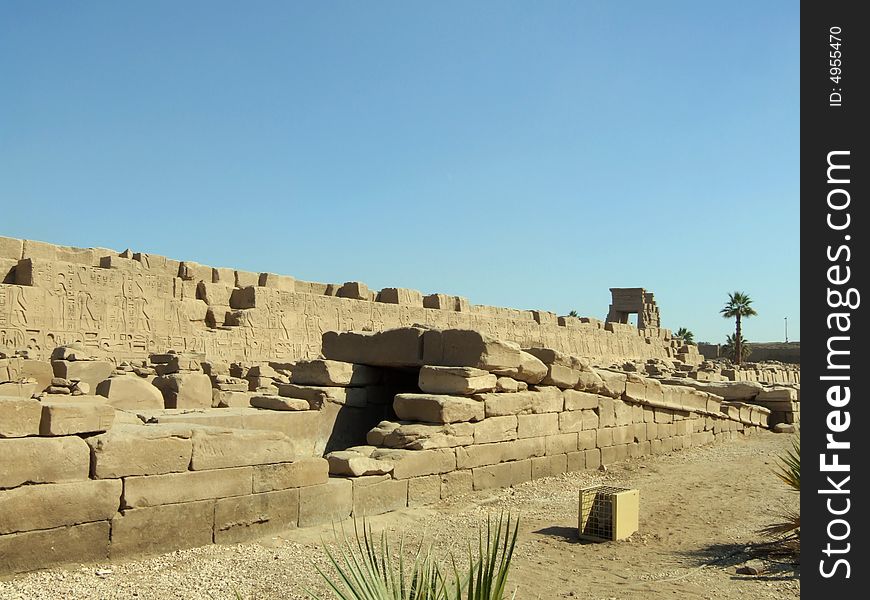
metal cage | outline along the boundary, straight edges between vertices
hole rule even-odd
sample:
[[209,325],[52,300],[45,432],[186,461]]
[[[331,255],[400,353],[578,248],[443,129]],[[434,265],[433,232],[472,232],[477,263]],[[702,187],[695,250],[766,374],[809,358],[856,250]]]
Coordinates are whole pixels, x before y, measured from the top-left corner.
[[579,489],[579,508],[578,533],[580,538],[593,541],[611,541],[625,539],[638,530],[639,504],[639,490],[600,485]]

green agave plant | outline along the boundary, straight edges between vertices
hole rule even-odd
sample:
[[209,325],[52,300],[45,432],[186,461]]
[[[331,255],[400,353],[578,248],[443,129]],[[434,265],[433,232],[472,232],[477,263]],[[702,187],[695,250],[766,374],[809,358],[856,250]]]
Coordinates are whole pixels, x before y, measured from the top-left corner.
[[[783,456],[779,457],[780,463],[775,471],[776,476],[796,492],[800,493],[800,438],[798,434],[792,441],[792,447]],[[799,538],[800,529],[800,512],[793,510],[785,510],[782,515],[783,521],[764,528],[762,532],[773,537]]]
[[[316,567],[336,598],[343,600],[501,600],[505,597],[508,573],[518,533],[518,520],[502,515],[495,521],[487,519],[486,528],[479,531],[478,550],[476,555],[468,548],[468,570],[461,575],[452,554],[450,558],[451,574],[444,576],[430,545],[426,546],[421,542],[416,551],[410,568],[405,564],[404,540],[400,541],[398,553],[393,553],[388,536],[384,533],[376,540],[370,528],[364,522],[361,533],[355,524],[355,538],[352,542],[345,535],[336,552],[323,546],[335,573],[333,577]],[[308,595],[317,600],[322,600],[309,590]]]

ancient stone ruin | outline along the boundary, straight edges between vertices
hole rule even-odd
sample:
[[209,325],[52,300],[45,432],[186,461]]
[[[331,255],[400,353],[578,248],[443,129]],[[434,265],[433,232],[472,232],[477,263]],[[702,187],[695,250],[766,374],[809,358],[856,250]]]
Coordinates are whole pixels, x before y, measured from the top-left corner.
[[0,467],[0,573],[19,572],[65,562],[95,561],[214,543],[231,543],[283,530],[432,503],[451,496],[652,454],[723,441],[767,427],[789,428],[799,420],[800,367],[777,364],[733,366],[703,360],[696,350],[660,327],[652,296],[640,289],[643,328],[610,321],[475,305],[460,297],[395,288],[371,291],[362,283],[325,284],[294,280],[290,276],[216,268],[139,253],[62,247],[0,237]]

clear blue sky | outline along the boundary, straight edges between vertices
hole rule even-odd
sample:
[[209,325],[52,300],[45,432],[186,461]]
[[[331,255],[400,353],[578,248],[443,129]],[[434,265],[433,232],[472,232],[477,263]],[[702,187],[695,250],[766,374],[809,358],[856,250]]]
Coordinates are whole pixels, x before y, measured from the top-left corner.
[[784,317],[789,317],[789,339],[799,339],[799,2],[644,2],[204,2],[1,2],[0,12],[0,234],[81,246],[126,247],[214,265],[285,273],[316,281],[362,280],[374,288],[394,286],[469,296],[472,302],[605,317],[611,287],[643,286],[656,293],[666,327],[688,326],[702,340],[721,341],[734,325],[717,315],[730,290],[751,294],[760,315],[744,324],[748,340],[782,340]]

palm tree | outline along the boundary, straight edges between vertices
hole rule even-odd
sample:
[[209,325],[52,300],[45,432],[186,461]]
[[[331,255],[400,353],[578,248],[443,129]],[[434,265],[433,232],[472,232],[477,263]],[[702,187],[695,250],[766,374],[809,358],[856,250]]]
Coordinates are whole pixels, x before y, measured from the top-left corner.
[[752,300],[746,293],[735,291],[729,295],[728,301],[719,313],[725,318],[736,318],[736,332],[734,337],[735,351],[734,353],[736,364],[740,365],[743,353],[741,347],[743,340],[741,330],[741,319],[757,315],[757,313],[751,306]]
[[[737,358],[737,351],[734,334],[726,336],[726,341],[722,349],[723,354],[738,364]],[[751,346],[741,334],[740,343],[740,360],[743,361],[749,358],[752,351]]]
[[577,311],[575,310],[571,310],[568,314],[568,316],[573,317],[579,317],[579,315]]
[[694,344],[694,333],[686,328],[682,327],[677,330],[675,337],[681,340],[687,344]]

